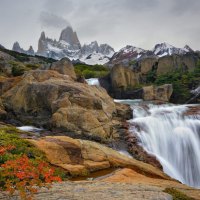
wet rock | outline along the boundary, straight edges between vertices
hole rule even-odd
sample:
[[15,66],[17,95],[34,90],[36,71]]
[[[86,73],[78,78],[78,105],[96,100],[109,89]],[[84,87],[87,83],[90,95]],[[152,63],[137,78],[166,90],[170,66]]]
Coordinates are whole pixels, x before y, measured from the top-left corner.
[[146,101],[156,100],[160,101],[167,102],[169,101],[172,94],[173,90],[172,84],[164,84],[166,85],[156,86],[149,86],[143,87],[143,99]]

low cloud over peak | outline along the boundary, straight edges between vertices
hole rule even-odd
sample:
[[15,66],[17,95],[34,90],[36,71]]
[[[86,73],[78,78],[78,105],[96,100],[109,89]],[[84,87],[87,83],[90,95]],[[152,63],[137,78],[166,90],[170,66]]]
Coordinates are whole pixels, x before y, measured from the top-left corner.
[[186,43],[196,50],[200,48],[199,36],[200,34],[200,27],[197,22],[200,17],[200,0],[148,0],[103,0],[99,1],[95,0],[61,0],[57,1],[53,0],[18,0],[14,1],[10,0],[0,0],[0,15],[1,19],[0,24],[1,28],[0,33],[0,43],[7,47],[11,47],[14,41],[18,40],[24,48],[32,44],[36,48],[38,39],[41,31],[45,31],[49,37],[58,38],[61,30],[70,24],[77,33],[82,43],[88,42],[96,40],[102,43],[107,43],[114,47],[116,50],[128,44],[132,44],[147,49],[151,49],[157,43],[166,42],[182,48]]

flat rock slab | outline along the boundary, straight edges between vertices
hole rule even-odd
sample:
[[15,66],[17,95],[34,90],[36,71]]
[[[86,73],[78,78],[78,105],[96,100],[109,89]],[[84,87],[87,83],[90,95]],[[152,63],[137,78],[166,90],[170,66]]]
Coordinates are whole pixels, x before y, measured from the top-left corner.
[[[92,200],[172,200],[172,196],[163,192],[160,188],[152,186],[148,186],[140,184],[115,183],[97,182],[62,182],[64,183],[54,184],[49,190],[44,188],[40,190],[35,196],[34,200]],[[0,200],[20,200],[17,196],[10,198],[4,194],[0,194]]]

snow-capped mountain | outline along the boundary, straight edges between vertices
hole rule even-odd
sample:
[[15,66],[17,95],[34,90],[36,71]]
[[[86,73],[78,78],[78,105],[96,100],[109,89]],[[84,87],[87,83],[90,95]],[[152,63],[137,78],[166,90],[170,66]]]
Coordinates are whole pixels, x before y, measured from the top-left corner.
[[169,44],[165,43],[163,43],[155,45],[154,49],[152,51],[154,54],[160,57],[162,57],[168,55],[172,55],[174,54],[181,55],[185,54],[189,52],[190,52],[194,51],[187,45],[183,48],[177,48]]
[[18,42],[15,42],[13,45],[13,46],[12,50],[17,52],[26,54],[31,55],[35,55],[35,53],[32,46],[30,46],[28,50],[23,50],[25,49],[21,48]]
[[117,52],[115,52],[111,59],[109,63],[115,64],[116,63],[122,63],[127,64],[131,61],[137,60],[145,56],[149,55],[153,55],[153,53],[149,51],[145,50],[144,49],[129,45],[127,45],[127,46],[121,49]]
[[84,44],[82,47],[77,36],[76,32],[73,31],[72,27],[68,27],[63,30],[62,31],[60,36],[59,41],[53,40],[47,37],[46,37],[44,32],[42,32],[38,43],[38,49],[37,54],[40,55],[47,57],[50,57],[58,60],[64,57],[68,57],[72,60],[79,60],[84,63],[93,65],[96,64],[103,64],[107,63],[114,53],[114,49],[108,45],[107,44],[103,44],[99,45],[96,41],[92,42],[89,44]]
[[36,53],[35,53],[31,45],[27,51],[20,47],[19,43],[15,42],[13,46],[13,50],[21,53],[25,53],[31,55],[39,55],[51,58],[58,60],[64,57],[68,57],[70,59],[74,62],[82,62],[90,65],[101,64],[107,64],[108,66],[112,66],[117,63],[129,64],[134,61],[141,60],[147,57],[155,57],[157,58],[165,56],[177,54],[177,55],[181,55],[185,54],[189,52],[195,52],[187,45],[183,48],[178,48],[166,43],[156,44],[152,50],[146,50],[134,46],[128,45],[116,52],[115,52],[113,48],[107,44],[101,44],[99,45],[97,41],[92,42],[88,44],[81,45],[76,32],[69,26],[62,30],[58,41],[55,39],[47,38],[44,32],[42,32],[38,42],[38,49]]
[[178,48],[166,43],[162,43],[160,44],[156,44],[154,48],[151,50],[146,50],[136,47],[128,45],[117,52],[116,52],[110,60],[108,64],[108,65],[112,66],[114,64],[119,63],[128,64],[132,61],[142,60],[143,59],[149,57],[155,57],[157,58],[172,55],[176,54],[179,55],[183,55],[190,52],[195,52],[187,45],[183,48]]

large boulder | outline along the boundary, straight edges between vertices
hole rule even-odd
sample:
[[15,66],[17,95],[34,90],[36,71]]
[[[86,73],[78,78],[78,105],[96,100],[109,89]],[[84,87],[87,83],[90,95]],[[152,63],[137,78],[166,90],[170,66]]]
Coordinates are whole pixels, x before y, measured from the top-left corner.
[[133,88],[139,83],[139,78],[138,74],[133,72],[130,68],[122,66],[123,65],[115,65],[112,69],[110,75],[111,83],[113,92],[117,92],[129,90]]
[[71,132],[74,132],[81,135],[82,133],[96,136],[100,138],[108,138],[117,137],[116,129],[115,128],[120,122],[114,119],[118,113],[117,108],[113,100],[103,88],[80,83],[74,81],[68,76],[64,75],[52,70],[36,70],[34,71],[30,71],[23,75],[22,80],[17,83],[14,87],[2,95],[3,104],[6,110],[13,114],[19,120],[25,123],[31,123],[40,126],[47,126],[51,128],[57,128]]
[[99,144],[95,142],[84,140],[74,139],[64,136],[56,136],[52,137],[45,137],[38,140],[28,140],[31,142],[38,148],[46,154],[48,161],[52,164],[66,169],[69,173],[79,175],[84,174],[90,172],[116,167],[128,167],[148,176],[151,176],[164,179],[169,179],[169,177],[165,175],[162,171],[150,165],[136,160],[123,155],[116,151],[103,145]]
[[20,77],[13,77],[11,78],[0,76],[0,95],[1,95],[10,89],[14,86],[20,81],[23,79]]
[[74,70],[74,68],[71,62],[68,58],[64,58],[59,61],[55,62],[50,65],[44,65],[40,68],[46,70],[53,70],[59,72],[61,74],[66,75],[70,77],[74,80],[76,80],[77,79],[76,74]]
[[167,102],[169,101],[172,94],[173,90],[172,84],[164,84],[166,85],[156,86],[152,86],[154,85],[143,87],[143,99],[147,101],[154,100],[162,101]]
[[157,74],[158,76],[161,75],[171,72],[176,71],[174,70],[189,71],[193,71],[194,69],[197,65],[198,60],[198,56],[195,54],[188,54],[184,55],[181,55],[183,56],[177,55],[167,56],[163,57],[158,60]]
[[[151,187],[153,187],[159,189],[161,190],[159,191],[169,192],[173,197],[169,198],[162,196],[164,197],[159,198],[159,194],[158,194],[154,197],[149,196],[145,198],[140,198],[143,199],[170,199],[168,200],[176,199],[178,195],[178,199],[182,200],[184,199],[199,200],[200,196],[199,189],[196,189],[183,184],[175,180],[169,180],[159,179],[152,177],[148,177],[143,174],[138,173],[138,172],[131,169],[130,169],[125,168],[120,170],[116,171],[112,174],[103,178],[100,180],[103,184],[110,183],[117,183],[130,184],[133,188],[135,184],[141,186],[147,187],[149,191]],[[135,193],[133,194],[138,194],[136,193]]]
[[141,70],[142,75],[146,75],[149,71],[153,70],[153,67],[157,64],[158,60],[158,59],[153,57],[149,57],[149,58],[142,59],[139,63],[140,67],[140,72]]

